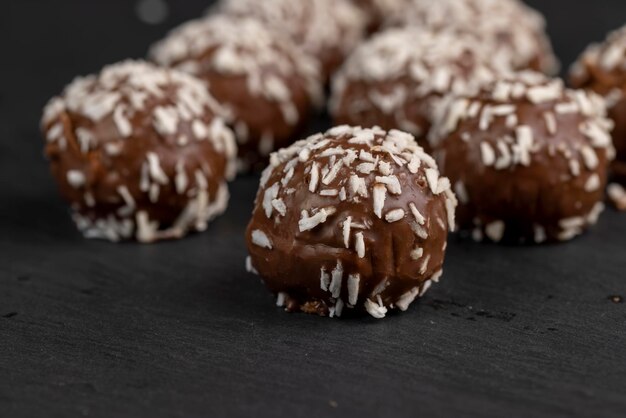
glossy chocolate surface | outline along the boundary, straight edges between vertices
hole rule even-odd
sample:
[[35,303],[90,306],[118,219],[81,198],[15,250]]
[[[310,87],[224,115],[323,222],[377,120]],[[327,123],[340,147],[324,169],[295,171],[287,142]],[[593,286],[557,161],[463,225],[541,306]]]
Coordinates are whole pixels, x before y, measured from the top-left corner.
[[59,97],[52,99],[45,111],[42,127],[47,142],[46,153],[61,193],[72,206],[76,223],[87,237],[110,239],[114,241],[133,238],[144,242],[181,237],[191,230],[204,230],[209,221],[226,209],[228,198],[227,180],[234,176],[236,147],[233,135],[221,117],[223,111],[208,94],[201,82],[181,73],[157,68],[147,63],[129,61],[104,68],[99,75],[76,79]]
[[279,295],[279,304],[285,304],[288,310],[340,316],[343,306],[366,310],[374,317],[383,317],[388,308],[407,309],[409,304],[428,289],[432,281],[438,281],[442,273],[448,230],[454,223],[455,198],[446,179],[439,176],[434,160],[418,147],[412,136],[398,131],[373,130],[342,126],[312,137],[272,156],[272,164],[264,173],[253,214],[246,235],[251,258],[249,267],[258,273],[272,292]]
[[615,154],[610,139],[611,122],[607,119],[603,101],[598,96],[564,89],[561,80],[550,80],[536,73],[526,72],[486,86],[479,95],[450,100],[440,115],[432,137],[436,157],[444,174],[450,177],[460,202],[458,218],[462,229],[471,231],[475,239],[480,240],[485,237],[494,241],[509,240],[541,243],[547,240],[568,240],[580,234],[590,225],[595,224],[603,208],[604,191],[607,182],[608,164]]

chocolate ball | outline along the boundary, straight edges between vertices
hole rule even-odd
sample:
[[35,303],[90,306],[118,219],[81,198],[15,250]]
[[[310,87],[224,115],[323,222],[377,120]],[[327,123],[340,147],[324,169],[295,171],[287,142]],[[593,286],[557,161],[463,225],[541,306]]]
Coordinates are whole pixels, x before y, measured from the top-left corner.
[[226,209],[229,195],[226,181],[234,176],[236,149],[234,135],[222,118],[223,110],[209,94],[202,82],[184,73],[158,68],[145,62],[128,61],[103,68],[101,74],[75,79],[59,97],[53,98],[45,108],[42,124],[43,133],[47,141],[46,153],[61,193],[71,204],[76,224],[86,237],[116,241],[134,238],[141,242],[151,242],[164,239],[180,238],[188,232],[206,230],[207,223]]
[[375,318],[383,318],[389,309],[406,310],[411,303],[441,277],[449,226],[453,226],[456,201],[448,180],[440,176],[435,161],[418,146],[411,135],[399,131],[340,126],[325,133],[312,136],[272,155],[271,164],[263,174],[252,217],[246,235],[249,252],[248,269],[257,272],[271,291],[278,296],[278,305],[289,311],[301,311],[320,315],[340,316],[344,307],[367,312]]
[[309,114],[322,102],[323,90],[317,62],[303,53],[284,36],[268,29],[255,19],[230,16],[215,15],[206,18],[189,22],[171,32],[166,39],[152,47],[151,55],[155,62],[193,74],[206,82],[210,93],[229,110],[228,119],[235,131],[239,147],[240,171],[265,167],[269,154],[274,150],[292,143],[307,121]]
[[457,219],[462,230],[471,231],[477,241],[485,236],[493,241],[519,241],[540,243],[546,241],[566,241],[580,234],[589,226],[595,223],[604,207],[603,200],[609,162],[614,154],[610,136],[611,122],[605,118],[606,111],[602,99],[594,94],[565,89],[561,80],[547,78],[539,73],[523,72],[486,86],[476,95],[452,98],[440,109],[431,136],[436,158],[443,173],[449,177],[460,202]]
[[609,35],[605,42],[590,46],[573,66],[570,72],[570,80],[572,85],[577,88],[581,88],[593,91],[605,98],[607,103],[609,116],[614,122],[615,126],[612,136],[617,152],[617,157],[612,166],[615,179],[626,185],[626,26]]
[[400,129],[415,135],[422,146],[427,146],[425,139],[431,127],[432,113],[442,98],[451,93],[459,94],[474,93],[484,83],[494,80],[497,75],[504,73],[504,69],[486,64],[488,51],[471,38],[461,38],[454,34],[429,32],[418,29],[391,29],[378,35],[356,49],[333,80],[330,110],[336,124],[379,126],[385,129]]
[[474,36],[491,51],[491,58],[496,61],[505,61],[516,70],[531,69],[552,74],[558,71],[559,63],[553,52],[550,41],[545,30],[545,20],[541,14],[517,0],[408,0],[408,4],[387,20],[389,26],[408,26],[424,28],[433,31],[454,31],[463,37]]
[[224,13],[243,16],[250,16],[262,21],[269,27],[286,35],[302,48],[305,52],[318,59],[321,64],[323,73],[326,80],[339,67],[347,55],[366,35],[368,21],[366,14],[348,0],[309,0],[305,1],[283,0],[222,0],[220,10]]

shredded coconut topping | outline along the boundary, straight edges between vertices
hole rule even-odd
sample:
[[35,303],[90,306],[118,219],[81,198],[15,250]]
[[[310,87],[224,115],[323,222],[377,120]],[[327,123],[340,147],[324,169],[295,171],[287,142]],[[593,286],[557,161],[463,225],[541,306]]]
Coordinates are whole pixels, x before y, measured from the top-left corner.
[[408,0],[406,5],[390,17],[391,25],[421,27],[433,31],[454,31],[464,37],[473,37],[491,52],[490,60],[503,63],[513,67],[517,70],[529,68],[535,61],[539,61],[540,70],[547,73],[555,73],[558,69],[558,62],[553,53],[549,40],[545,34],[545,20],[541,14],[517,0]]
[[327,59],[329,51],[336,51],[340,54],[348,54],[364,37],[368,17],[349,1],[343,0],[309,0],[305,2],[289,0],[223,0],[220,10],[230,15],[250,16],[264,22],[270,27],[292,39],[307,52],[323,60]]
[[[245,76],[248,93],[252,96],[259,97],[278,104],[285,122],[291,126],[297,125],[305,115],[299,115],[287,81],[295,78],[302,80],[311,101],[320,105],[322,96],[321,79],[317,63],[301,51],[287,38],[267,29],[264,25],[255,19],[238,17],[218,14],[186,23],[173,31],[162,41],[151,48],[151,55],[159,64],[173,67],[203,78],[208,73],[214,73],[230,76]],[[242,120],[238,120],[240,141],[247,138],[248,127]],[[231,119],[237,116],[229,115]]]
[[570,74],[573,84],[578,87],[590,87],[594,84],[605,79],[609,78],[617,88],[608,90],[604,94],[608,106],[612,107],[625,97],[623,87],[626,80],[626,25],[612,32],[611,32],[603,43],[590,45],[583,53],[575,64],[571,67]]
[[[235,172],[236,145],[233,134],[223,121],[226,112],[208,92],[204,83],[179,71],[160,68],[146,62],[129,60],[105,67],[99,74],[76,78],[59,97],[52,99],[44,110],[42,126],[50,146],[58,145],[59,152],[67,152],[67,142],[75,139],[78,150],[84,154],[99,153],[113,160],[123,154],[128,144],[144,137],[162,137],[164,145],[170,147],[173,154],[177,147],[186,147],[190,141],[210,141],[214,152],[225,157],[227,167],[223,177],[231,179]],[[209,198],[206,190],[211,167],[205,166],[186,169],[184,155],[173,162],[169,158],[161,160],[165,150],[147,147],[144,155],[138,154],[137,174],[138,185],[122,184],[111,186],[103,186],[96,182],[87,186],[86,179],[93,177],[90,167],[79,173],[71,169],[66,176],[67,183],[76,188],[85,187],[84,200],[88,207],[96,207],[102,199],[120,204],[114,216],[96,219],[76,214],[75,218],[80,229],[89,237],[117,240],[134,237],[143,242],[151,242],[159,239],[178,238],[190,229],[203,230],[208,221],[225,209],[228,199],[228,193],[224,179],[219,178],[219,192]],[[186,194],[188,202],[172,226],[162,230],[158,221],[149,218],[149,211],[139,209],[140,203],[155,204],[161,199],[164,187],[174,183],[176,194]],[[99,135],[94,126],[110,130],[116,137],[112,138],[108,135]],[[209,122],[211,129],[200,136],[198,129],[192,127],[200,124],[206,127]],[[184,138],[178,134],[187,126],[192,133]],[[65,115],[69,115],[70,124],[60,124]],[[146,126],[152,127],[153,132],[145,132]],[[121,180],[132,176],[121,174]],[[84,155],[85,161],[92,156]]]
[[[403,228],[414,233],[413,241],[409,241],[402,261],[414,264],[412,268],[421,275],[438,268],[434,261],[440,262],[440,258],[432,254],[424,254],[430,247],[424,242],[434,233],[438,238],[445,236],[446,230],[454,228],[454,214],[457,202],[448,179],[440,175],[435,160],[423,151],[411,135],[398,131],[387,132],[378,128],[366,129],[358,127],[338,126],[321,135],[315,135],[271,154],[270,165],[263,174],[257,202],[263,221],[253,227],[253,244],[274,251],[298,251],[292,246],[288,249],[276,247],[284,242],[299,242],[306,247],[320,245],[320,252],[336,259],[336,250],[351,257],[349,263],[338,261],[333,267],[326,261],[320,266],[319,287],[334,299],[326,302],[336,317],[340,297],[349,308],[362,303],[373,316],[382,317],[398,300],[387,301],[386,307],[380,298],[373,299],[385,289],[359,301],[359,294],[369,288],[371,277],[362,275],[364,270],[354,271],[354,263],[373,263],[379,252],[377,234],[390,228],[390,223],[399,231]],[[400,306],[408,306],[419,292],[419,287],[401,299]],[[366,174],[358,167],[364,163],[373,165],[373,169]],[[439,201],[438,205],[432,205],[430,201]],[[445,252],[445,246],[437,248]]]
[[[598,152],[605,151],[610,159],[614,154],[610,133],[613,123],[606,118],[606,108],[602,99],[593,93],[566,89],[561,80],[547,78],[541,74],[525,71],[499,80],[483,87],[477,95],[452,98],[439,109],[429,138],[432,146],[436,147],[461,127],[471,126],[474,119],[483,130],[489,130],[497,123],[504,125],[510,131],[499,138],[485,139],[478,143],[482,164],[497,170],[505,170],[520,165],[529,167],[540,150],[550,147],[551,156],[557,150],[566,158],[574,176],[580,175],[580,164],[591,170],[598,166]],[[578,142],[562,134],[559,138],[560,129],[572,124],[572,116],[579,116],[583,121],[578,128],[582,138]],[[544,110],[539,114],[540,119],[535,122],[534,116],[524,111],[540,104]],[[469,102],[483,103],[482,112],[472,112],[465,104]],[[461,137],[466,142],[472,141],[468,130],[462,130]],[[546,133],[555,140],[548,142]],[[545,130],[538,123],[543,123]]]
[[[482,44],[470,38],[465,38],[446,33],[436,33],[413,28],[387,30],[377,35],[357,48],[334,79],[330,107],[332,112],[337,116],[340,112],[352,115],[351,119],[357,120],[365,108],[371,108],[388,115],[393,115],[398,125],[418,136],[425,134],[424,127],[404,112],[408,105],[421,100],[428,100],[430,108],[435,108],[441,96],[449,93],[460,94],[468,94],[476,92],[480,86],[495,79],[498,74],[505,72],[506,66],[493,66],[486,64],[487,52]],[[365,94],[358,99],[358,106],[354,104],[355,98],[346,94],[351,83],[365,83]],[[379,85],[384,86],[385,90],[380,89]],[[389,90],[389,83],[394,87]]]

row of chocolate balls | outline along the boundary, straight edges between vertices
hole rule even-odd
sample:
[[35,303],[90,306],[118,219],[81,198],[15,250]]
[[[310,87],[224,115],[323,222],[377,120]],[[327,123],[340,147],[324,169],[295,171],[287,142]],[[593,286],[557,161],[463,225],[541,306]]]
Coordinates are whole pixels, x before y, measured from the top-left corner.
[[[365,22],[382,22],[382,16],[389,12],[395,21],[400,21],[399,6],[410,6],[415,13],[414,21],[437,32],[443,30],[439,16],[456,16],[452,21],[459,31],[480,26],[467,24],[473,19],[485,20],[486,11],[504,10],[494,22],[510,21],[516,9],[522,13],[525,30],[512,31],[509,36],[501,36],[513,26],[496,24],[482,36],[492,43],[497,39],[509,39],[512,45],[492,45],[500,50],[509,51],[525,37],[513,35],[529,32],[533,38],[541,38],[541,23],[528,9],[523,9],[513,0],[498,3],[499,7],[486,0],[451,1],[438,3],[440,8],[432,7],[431,2],[411,0],[360,2],[368,17],[348,1],[312,0],[305,2],[278,0],[255,2],[244,0],[224,0],[218,7],[217,14],[185,24],[153,48],[151,55],[156,62],[196,75],[208,86],[208,93],[189,111],[190,91],[198,93],[201,89],[196,83],[177,75],[171,83],[180,85],[182,105],[167,98],[174,92],[153,85],[158,81],[167,84],[168,74],[153,75],[146,65],[129,63],[108,67],[97,77],[79,78],[47,106],[43,123],[48,141],[48,152],[58,178],[64,178],[62,191],[75,205],[79,226],[90,235],[120,239],[128,236],[133,228],[126,218],[122,222],[108,215],[120,200],[123,205],[122,215],[142,212],[142,225],[154,227],[154,218],[161,224],[170,224],[177,210],[146,214],[139,210],[134,192],[148,193],[151,202],[158,202],[166,179],[156,170],[169,159],[151,151],[150,143],[125,149],[142,117],[153,121],[153,135],[171,137],[178,146],[186,146],[191,137],[227,136],[228,129],[211,126],[211,135],[207,135],[206,121],[193,117],[204,102],[234,130],[239,149],[238,168],[243,171],[255,165],[262,168],[270,152],[291,142],[305,123],[313,104],[322,102],[322,79],[327,78],[365,33]],[[219,209],[224,207],[225,188],[203,180],[209,170],[194,172],[199,163],[191,164],[176,160],[178,194],[188,193],[194,178],[199,177],[202,184],[207,183],[212,194],[220,190]],[[125,177],[113,174],[119,164],[129,164],[127,154],[143,159],[142,151],[149,156],[149,170],[140,165],[142,177],[139,185],[117,184]],[[171,233],[144,232],[136,235],[143,241],[181,235],[193,218],[187,215]],[[90,186],[99,176],[108,179],[100,184],[107,192],[99,193]],[[212,170],[232,178],[232,164],[222,164],[225,168]],[[550,61],[549,53],[536,52],[531,55],[538,62]],[[98,201],[108,202],[108,211],[93,210]],[[186,207],[185,198],[172,201],[173,207]],[[177,126],[181,122],[191,122],[192,130]],[[103,150],[103,158],[93,158],[93,151]],[[146,126],[141,135],[150,138],[150,130]],[[445,40],[450,38],[441,35],[428,38]],[[452,80],[448,84],[451,89],[460,84]],[[405,38],[405,49],[414,40]],[[226,148],[231,155],[233,147],[220,146],[220,150]],[[381,62],[381,57],[373,56],[372,62]],[[133,175],[124,167],[124,176]],[[297,40],[295,46],[287,37]],[[319,61],[325,69],[322,76]],[[445,92],[449,86],[439,86]]]
[[[562,83],[533,72],[519,72],[484,86],[474,95],[450,97],[439,107],[430,136],[432,149],[440,165],[418,145],[413,136],[402,131],[340,126],[273,153],[263,174],[247,236],[250,272],[258,272],[289,310],[340,316],[343,307],[363,309],[376,317],[383,317],[389,308],[404,309],[441,277],[448,230],[459,224],[463,230],[498,241],[507,237],[538,242],[571,239],[596,221],[600,214],[609,161],[614,153],[610,137],[611,122],[605,118],[604,101],[594,94],[565,89]],[[219,115],[222,109],[201,82],[185,74],[140,62],[129,62],[105,68],[101,74],[77,80],[45,109],[44,126],[52,167],[64,195],[71,201],[79,227],[89,236],[117,240],[135,237],[145,242],[182,236],[190,230],[204,229],[208,220],[226,210],[228,197],[226,180],[234,175],[236,150],[234,134]]]
[[[364,308],[374,316],[383,316],[387,308],[404,308],[440,277],[446,243],[441,232],[454,225],[455,190],[462,205],[458,220],[464,230],[472,230],[475,237],[526,239],[537,241],[569,239],[581,232],[599,216],[607,162],[613,154],[602,102],[594,96],[564,89],[561,82],[532,73],[504,75],[471,93],[458,90],[428,115],[430,145],[450,180],[440,176],[434,161],[401,133],[340,127],[275,154],[262,182],[255,212],[273,220],[272,228],[255,226],[256,214],[249,228],[250,269],[259,271],[269,285],[290,309],[337,315],[343,306]],[[226,209],[228,193],[225,180],[234,176],[235,136],[241,136],[232,120],[232,109],[225,108],[200,81],[177,71],[160,69],[144,63],[129,62],[107,68],[99,75],[76,80],[61,97],[54,99],[46,109],[44,127],[53,168],[63,192],[73,204],[77,223],[87,235],[117,240],[135,237],[141,241],[180,237],[190,230],[204,230],[207,221]],[[301,257],[290,257],[288,234],[302,235],[304,248],[346,248],[346,253],[318,254],[305,250]],[[304,266],[307,273],[301,280],[280,288],[289,269]],[[375,254],[383,254],[402,267],[396,276],[386,274],[387,264],[377,264]],[[219,61],[225,66],[252,68],[249,60],[238,61],[224,52]],[[273,98],[281,98],[276,82],[256,86]],[[393,224],[407,251],[400,251],[397,242],[384,239]],[[305,292],[315,275],[325,296]],[[282,164],[280,182],[269,181],[278,165]],[[283,101],[280,111],[285,116],[293,110]],[[287,187],[292,182],[309,184],[309,188]],[[419,81],[420,67],[411,66],[415,79]],[[297,150],[297,157],[282,161]],[[424,89],[433,88],[427,78]],[[448,35],[430,36],[435,41]]]
[[[239,144],[240,170],[263,168],[270,152],[292,142],[302,130],[313,110],[323,104],[324,85],[331,77],[335,78],[332,103],[337,119],[359,107],[362,97],[343,94],[347,84],[359,86],[362,82],[397,83],[409,70],[423,82],[422,91],[442,95],[452,91],[463,91],[501,70],[533,69],[548,72],[556,69],[556,61],[547,38],[542,17],[516,0],[446,0],[434,3],[429,0],[356,1],[310,0],[302,2],[287,0],[254,1],[250,0],[224,0],[217,5],[209,16],[189,22],[176,29],[151,49],[151,57],[158,64],[182,70],[207,82],[211,93],[226,106]],[[362,112],[357,123],[367,125],[381,124],[396,110],[393,105],[404,91],[390,92],[371,92],[375,102],[383,107],[384,118]],[[419,111],[388,121],[386,125],[400,126],[419,136],[423,127],[414,119],[423,117],[432,106],[431,100],[420,97]],[[384,33],[394,27],[415,28],[402,38],[386,36],[387,41],[373,40],[359,47],[372,27],[382,28]],[[395,59],[386,59],[387,50],[380,50],[379,45],[392,51]],[[341,65],[348,54],[352,63]],[[413,95],[404,95],[405,101],[414,100]],[[358,68],[371,69],[366,74],[360,73]],[[437,84],[431,87],[426,80],[436,80]],[[470,68],[465,75],[465,65],[478,68]],[[424,58],[416,63],[416,55]],[[363,93],[368,98],[370,88]]]

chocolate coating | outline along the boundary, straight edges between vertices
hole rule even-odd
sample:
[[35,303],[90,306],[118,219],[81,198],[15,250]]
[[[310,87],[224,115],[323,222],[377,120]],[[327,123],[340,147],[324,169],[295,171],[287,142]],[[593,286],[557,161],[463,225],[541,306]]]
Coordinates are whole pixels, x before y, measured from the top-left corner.
[[400,12],[403,8],[409,5],[409,0],[352,0],[352,2],[364,11],[368,19],[368,31],[371,33],[375,32],[380,29],[389,16],[392,16]]
[[446,178],[440,177],[434,160],[418,146],[411,135],[402,132],[339,126],[325,133],[312,136],[272,155],[271,164],[263,174],[252,217],[246,233],[249,252],[248,269],[260,275],[269,289],[279,296],[278,304],[290,311],[299,311],[340,317],[344,306],[369,313],[376,318],[384,317],[388,309],[406,310],[416,297],[423,295],[433,281],[437,282],[441,276],[449,225],[454,225],[455,197]]
[[269,27],[284,34],[291,39],[307,53],[320,61],[324,78],[328,79],[341,64],[347,55],[366,35],[368,20],[366,15],[349,0],[309,0],[305,1],[283,0],[222,0],[220,10],[225,13],[243,16],[250,16],[262,21]]
[[546,241],[563,241],[571,239],[580,234],[590,225],[595,223],[604,207],[603,200],[609,161],[614,155],[610,137],[611,122],[606,118],[603,100],[594,94],[565,89],[561,80],[547,78],[538,73],[523,72],[486,86],[476,95],[450,99],[439,113],[431,138],[437,160],[443,173],[449,177],[460,202],[457,219],[462,230],[471,231],[476,241],[486,237],[493,241],[523,241],[539,243]]
[[570,81],[574,87],[590,90],[604,97],[607,103],[609,116],[614,122],[615,126],[612,136],[617,153],[617,157],[612,165],[613,173],[616,179],[626,185],[626,26],[616,31],[611,33],[603,43],[592,45],[586,50],[572,67],[570,73]]
[[41,129],[47,141],[46,153],[61,193],[71,204],[77,225],[87,238],[101,238],[116,241],[134,238],[142,242],[182,237],[189,231],[204,230],[211,219],[225,211],[228,201],[227,179],[234,177],[236,149],[233,132],[226,127],[221,115],[224,111],[208,93],[203,83],[183,73],[158,68],[145,62],[128,61],[103,68],[100,74],[77,79],[58,97],[53,98],[45,108]]
[[306,122],[313,109],[320,104],[323,96],[321,78],[317,62],[303,53],[283,35],[266,29],[264,25],[254,19],[229,16],[216,15],[186,23],[172,32],[166,38],[151,49],[151,57],[157,63],[191,73],[206,82],[211,93],[229,111],[228,121],[235,131],[239,148],[240,171],[265,167],[269,154],[274,150],[292,143]]
[[551,74],[556,73],[559,66],[558,61],[554,54],[545,30],[546,23],[542,15],[518,0],[407,0],[407,4],[388,20],[387,24],[391,26],[414,26],[433,31],[453,31],[464,37],[470,36],[474,37],[491,51],[490,57],[494,62],[505,63],[516,70],[531,69]]
[[400,129],[415,135],[422,146],[427,147],[426,137],[430,129],[433,111],[444,96],[451,93],[468,94],[475,93],[482,84],[494,80],[497,75],[505,72],[505,68],[497,68],[486,64],[488,51],[471,38],[461,38],[454,34],[429,32],[418,29],[405,28],[388,30],[374,37],[356,49],[333,80],[330,110],[336,123],[367,126],[379,126],[385,129]]

